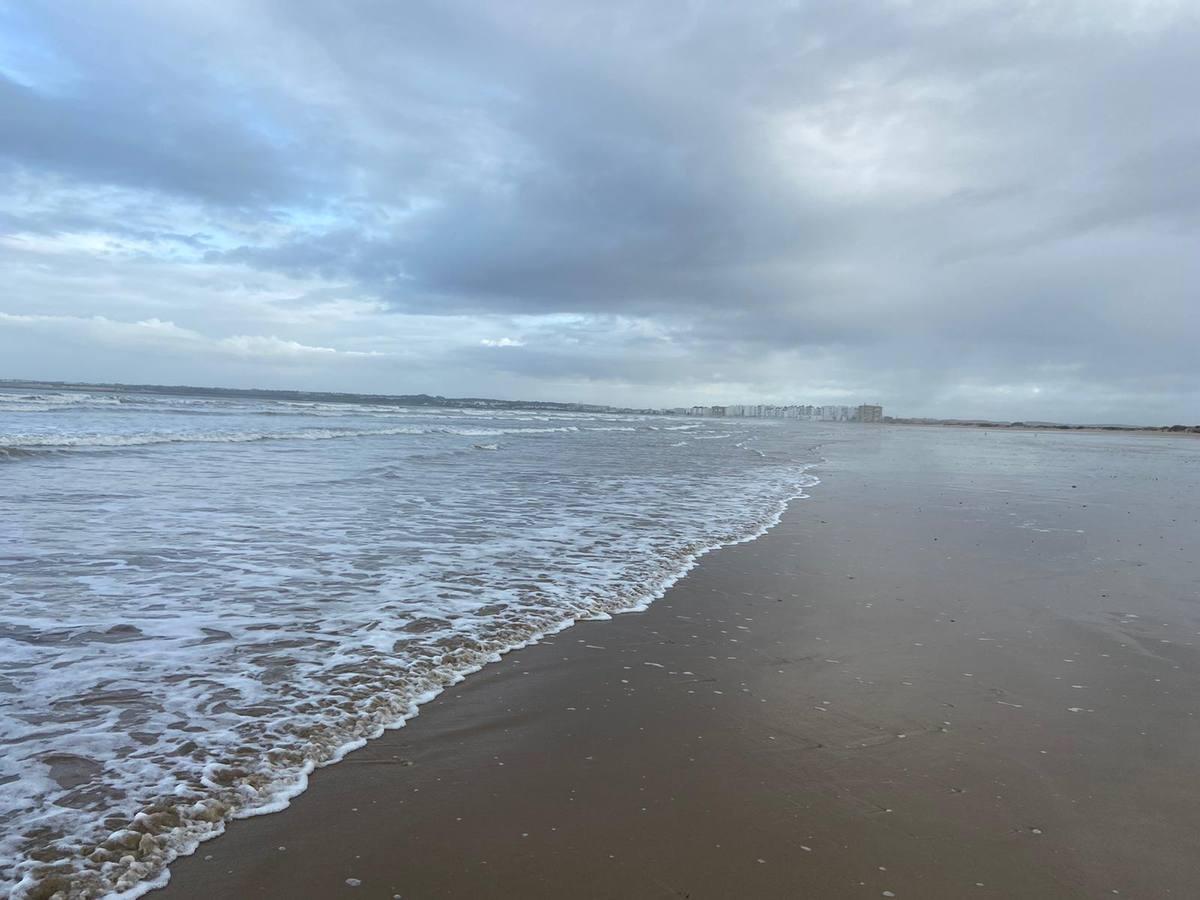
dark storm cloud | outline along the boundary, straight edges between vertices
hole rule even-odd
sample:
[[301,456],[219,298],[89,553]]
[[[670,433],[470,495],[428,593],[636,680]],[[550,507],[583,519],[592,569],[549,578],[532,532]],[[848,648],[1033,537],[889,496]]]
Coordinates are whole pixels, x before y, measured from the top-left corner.
[[[1200,23],[1184,3],[779,3],[740,7],[702,3],[348,4],[292,2],[94,7],[82,15],[9,18],[4,27],[47,48],[40,65],[0,65],[0,158],[23,176],[96,192],[134,190],[196,211],[185,226],[113,219],[106,230],[190,249],[207,264],[337,283],[402,315],[542,318],[529,340],[454,354],[470,372],[620,383],[652,400],[663,384],[779,396],[839,385],[917,412],[976,412],[932,407],[939,397],[998,411],[1033,403],[1064,417],[1183,415],[1197,400],[1196,228],[1200,223],[1200,122],[1192,113],[1192,87],[1200,77]],[[43,207],[9,205],[5,221],[28,232],[70,228]],[[614,317],[640,320],[654,336],[621,330]]]
[[287,160],[266,142],[229,128],[218,112],[177,118],[174,110],[139,109],[138,86],[124,85],[116,96],[86,92],[82,96],[65,98],[44,95],[0,75],[0,106],[5,122],[0,132],[0,157],[19,167],[51,170],[74,179],[128,185],[194,195],[217,202],[238,204],[281,197],[292,187]]

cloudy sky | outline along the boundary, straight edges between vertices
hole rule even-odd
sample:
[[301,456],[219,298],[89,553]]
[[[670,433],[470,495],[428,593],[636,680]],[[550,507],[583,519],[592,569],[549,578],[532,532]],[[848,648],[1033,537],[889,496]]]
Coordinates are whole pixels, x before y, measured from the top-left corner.
[[1151,0],[859,0],[784,2],[349,0],[129,0],[0,2],[0,377],[433,393],[653,405],[732,402],[883,402],[891,414],[1200,423],[1200,3]]

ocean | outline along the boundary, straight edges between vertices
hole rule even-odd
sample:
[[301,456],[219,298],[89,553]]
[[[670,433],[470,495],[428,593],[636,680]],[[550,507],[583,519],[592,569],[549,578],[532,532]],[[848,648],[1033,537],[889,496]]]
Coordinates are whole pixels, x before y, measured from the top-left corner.
[[20,896],[134,896],[164,882],[169,861],[222,831],[229,819],[279,810],[306,786],[308,775],[417,713],[417,706],[500,655],[582,620],[645,608],[710,549],[759,536],[811,485],[822,429],[790,421],[451,409],[107,392],[0,390],[0,822],[0,891]]

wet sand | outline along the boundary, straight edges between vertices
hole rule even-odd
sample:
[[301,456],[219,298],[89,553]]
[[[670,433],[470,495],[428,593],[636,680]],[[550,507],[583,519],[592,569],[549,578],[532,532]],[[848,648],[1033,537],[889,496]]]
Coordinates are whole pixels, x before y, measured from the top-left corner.
[[1010,445],[895,428],[829,447],[820,485],[761,540],[713,552],[647,612],[578,625],[481,671],[425,707],[419,717],[313,777],[310,789],[281,814],[241,821],[176,866],[163,900],[218,897],[953,898],[1195,897],[1200,891],[1200,677],[1196,511],[1192,484],[1160,485],[1133,437],[1048,469],[1020,462],[1051,451],[1026,436],[1002,436]]

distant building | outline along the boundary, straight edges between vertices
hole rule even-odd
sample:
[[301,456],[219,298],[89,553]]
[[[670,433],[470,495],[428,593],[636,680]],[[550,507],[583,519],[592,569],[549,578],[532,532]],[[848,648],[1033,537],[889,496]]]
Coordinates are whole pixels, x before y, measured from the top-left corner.
[[667,410],[676,414],[705,417],[790,418],[811,421],[881,423],[884,419],[881,405],[864,404],[854,407],[842,405],[795,405],[731,404],[727,405],[697,406]]

